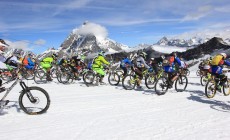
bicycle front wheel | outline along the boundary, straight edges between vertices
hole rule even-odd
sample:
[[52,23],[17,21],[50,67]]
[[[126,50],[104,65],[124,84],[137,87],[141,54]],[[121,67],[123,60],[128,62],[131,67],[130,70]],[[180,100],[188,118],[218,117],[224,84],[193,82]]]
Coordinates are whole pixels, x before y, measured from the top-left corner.
[[134,89],[137,83],[134,75],[126,75],[122,80],[122,85],[126,90],[130,90]]
[[190,74],[190,72],[187,68],[186,72],[186,76],[189,76]]
[[85,84],[87,85],[88,84],[93,84],[95,77],[96,77],[93,71],[87,71],[84,76],[84,80],[83,78]]
[[159,95],[163,95],[167,92],[168,88],[168,82],[166,77],[160,77],[160,78],[156,80],[155,87],[155,92]]
[[109,80],[110,85],[115,85],[115,86],[119,84],[120,80],[120,76],[115,72],[111,72],[113,73],[110,73],[108,77],[108,82]]
[[199,76],[200,76],[200,70],[197,70],[196,75]]
[[223,92],[225,96],[228,96],[230,93],[230,79],[228,79],[225,83],[223,87]]
[[148,89],[153,89],[155,87],[156,77],[155,75],[151,74],[152,75],[148,75],[145,79],[145,84]]
[[34,71],[34,79],[35,83],[39,84],[46,83],[47,82],[46,77],[46,72],[42,69],[38,69]]
[[207,98],[213,98],[215,96],[216,92],[216,82],[213,80],[209,81],[208,81],[205,88],[205,94]]
[[185,90],[187,86],[188,82],[188,81],[187,77],[183,75],[179,75],[179,76],[176,81],[175,84],[175,88],[177,92],[181,92]]
[[208,80],[207,76],[206,75],[202,75],[200,81],[201,85],[204,86],[207,84]]
[[41,114],[47,111],[50,105],[50,98],[48,94],[43,88],[37,87],[28,87],[27,89],[22,91],[19,97],[19,105],[22,110],[26,113],[30,115],[34,115]]

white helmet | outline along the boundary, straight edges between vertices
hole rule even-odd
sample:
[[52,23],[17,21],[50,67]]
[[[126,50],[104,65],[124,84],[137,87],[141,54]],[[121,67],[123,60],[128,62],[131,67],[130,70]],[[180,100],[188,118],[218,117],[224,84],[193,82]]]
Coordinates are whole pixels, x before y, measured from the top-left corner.
[[155,58],[151,58],[151,59],[153,62]]
[[148,53],[142,52],[141,51],[140,56],[144,56],[142,57],[146,58],[147,54]]
[[220,53],[220,56],[221,54],[224,58],[225,60],[227,56],[227,54],[225,53]]

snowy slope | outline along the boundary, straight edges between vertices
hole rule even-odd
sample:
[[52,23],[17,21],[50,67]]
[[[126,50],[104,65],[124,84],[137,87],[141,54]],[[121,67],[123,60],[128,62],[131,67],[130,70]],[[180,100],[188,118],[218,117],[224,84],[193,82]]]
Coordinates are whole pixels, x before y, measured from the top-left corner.
[[[169,90],[164,96],[158,96],[151,90],[145,89],[141,91],[134,90],[130,91],[125,90],[120,86],[115,87],[107,85],[96,87],[86,87],[81,81],[74,84],[66,85],[59,84],[55,82],[39,85],[49,92],[51,99],[51,106],[46,114],[35,116],[31,116],[27,115],[21,111],[18,105],[18,99],[20,86],[18,84],[7,98],[11,101],[8,105],[9,109],[5,109],[0,116],[0,124],[1,122],[0,132],[1,140],[26,140],[30,139],[37,140],[45,139],[56,140],[151,140],[155,139],[172,140],[178,140],[182,139],[191,140],[197,139],[201,140],[210,139],[214,140],[218,139],[227,140],[230,138],[230,133],[227,131],[230,127],[230,119],[229,115],[230,111],[230,97],[226,97],[222,94],[218,94],[212,99],[207,99],[204,95],[204,88],[199,83],[199,79],[195,74],[195,69],[189,77],[189,83],[186,92],[177,92],[173,89]],[[29,86],[35,86],[33,82],[29,81]]]

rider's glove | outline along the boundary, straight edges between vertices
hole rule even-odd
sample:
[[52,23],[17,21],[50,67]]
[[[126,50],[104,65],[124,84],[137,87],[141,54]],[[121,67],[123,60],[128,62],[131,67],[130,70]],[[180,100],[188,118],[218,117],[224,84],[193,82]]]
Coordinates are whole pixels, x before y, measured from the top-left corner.
[[149,68],[148,71],[149,72],[153,72],[153,68]]

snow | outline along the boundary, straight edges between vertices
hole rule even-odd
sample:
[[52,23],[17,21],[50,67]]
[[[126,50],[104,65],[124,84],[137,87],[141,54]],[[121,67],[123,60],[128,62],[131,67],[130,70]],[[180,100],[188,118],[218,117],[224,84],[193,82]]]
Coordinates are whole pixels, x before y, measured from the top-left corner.
[[51,83],[35,85],[32,81],[25,82],[32,86],[39,86],[45,89],[49,93],[51,100],[51,105],[47,113],[41,115],[33,116],[27,115],[19,108],[18,101],[20,86],[18,85],[11,92],[7,98],[11,101],[8,105],[8,109],[4,109],[0,116],[0,124],[1,122],[0,132],[1,140],[25,140],[30,139],[37,140],[46,139],[64,140],[62,139],[73,140],[151,140],[155,139],[170,140],[174,140],[184,139],[188,140],[199,139],[216,139],[229,140],[230,134],[227,130],[230,128],[230,119],[229,115],[230,111],[230,97],[226,97],[221,93],[217,94],[213,99],[208,99],[204,94],[204,89],[199,82],[200,78],[195,75],[195,68],[188,77],[189,83],[185,92],[176,92],[175,89],[170,89],[165,95],[159,96],[152,90],[146,89],[143,83],[144,89],[140,91],[136,90],[126,91],[121,85],[117,86],[103,85],[96,87],[86,87],[82,81],[77,81],[73,84],[66,85],[60,84],[55,81]]
[[169,46],[153,45],[152,48],[156,51],[163,53],[167,53],[178,52],[182,52],[186,51],[186,48],[183,47]]

